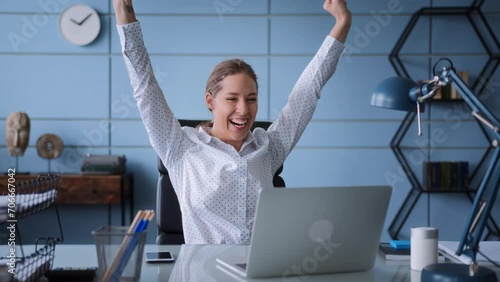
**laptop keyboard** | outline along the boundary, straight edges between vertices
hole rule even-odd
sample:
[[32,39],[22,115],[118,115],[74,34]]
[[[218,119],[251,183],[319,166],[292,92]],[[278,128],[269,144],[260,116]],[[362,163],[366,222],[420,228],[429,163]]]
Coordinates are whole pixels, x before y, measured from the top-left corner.
[[237,264],[234,264],[244,270],[246,270],[247,264],[248,263],[241,263]]

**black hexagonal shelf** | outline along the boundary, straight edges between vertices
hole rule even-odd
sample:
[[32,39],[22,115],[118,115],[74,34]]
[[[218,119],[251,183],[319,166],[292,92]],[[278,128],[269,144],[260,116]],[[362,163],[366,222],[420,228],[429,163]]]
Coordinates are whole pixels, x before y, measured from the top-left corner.
[[[389,56],[389,60],[397,75],[412,79],[399,56],[402,48],[419,20],[423,16],[465,16],[468,20],[478,37],[489,58],[478,76],[483,79],[477,79],[471,88],[479,97],[485,89],[486,85],[485,81],[489,81],[499,65],[500,61],[500,45],[485,17],[480,8],[485,0],[474,0],[471,6],[465,7],[426,7],[422,8],[413,14],[411,18],[394,47]],[[421,184],[400,147],[402,141],[416,116],[416,113],[411,112],[406,115],[391,141],[391,148],[405,173],[412,187],[405,199],[398,212],[389,227],[389,234],[393,239],[397,239],[400,231],[418,200],[421,194],[425,192]],[[492,141],[489,135],[487,134],[483,124],[478,122],[485,137],[489,142],[490,146],[486,150],[480,161],[475,169],[471,174],[469,182],[478,175],[479,170],[492,149]],[[500,229],[491,216],[488,225],[489,235],[493,233],[500,234]],[[474,190],[465,193],[472,202]]]

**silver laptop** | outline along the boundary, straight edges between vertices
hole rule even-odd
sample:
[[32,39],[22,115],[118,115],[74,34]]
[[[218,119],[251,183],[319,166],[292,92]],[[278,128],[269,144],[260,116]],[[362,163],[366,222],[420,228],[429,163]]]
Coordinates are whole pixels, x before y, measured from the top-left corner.
[[316,274],[366,271],[373,268],[392,191],[390,186],[359,186],[355,187],[296,188],[278,189],[263,189],[259,198],[250,246],[246,257],[217,257],[217,267],[230,275],[250,278],[273,277],[287,277]]

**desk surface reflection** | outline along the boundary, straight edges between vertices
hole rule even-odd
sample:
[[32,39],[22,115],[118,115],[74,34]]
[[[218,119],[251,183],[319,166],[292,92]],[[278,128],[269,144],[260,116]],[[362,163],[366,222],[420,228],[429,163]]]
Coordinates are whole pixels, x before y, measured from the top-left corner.
[[[235,279],[216,267],[216,258],[223,255],[244,255],[248,250],[247,246],[213,245],[152,245],[145,245],[145,251],[171,251],[175,258],[175,263],[147,263],[143,261],[141,277],[141,281],[173,281],[177,282],[218,281],[330,281],[386,281],[401,282],[405,281],[414,282],[420,281],[420,272],[410,271],[409,262],[386,262],[378,255],[373,269],[367,272],[343,273],[324,275],[308,275],[304,273],[300,276],[281,277],[266,279]],[[94,245],[69,245],[64,244],[56,246],[54,267],[93,267],[97,266],[96,250]],[[497,269],[497,277],[500,272]]]

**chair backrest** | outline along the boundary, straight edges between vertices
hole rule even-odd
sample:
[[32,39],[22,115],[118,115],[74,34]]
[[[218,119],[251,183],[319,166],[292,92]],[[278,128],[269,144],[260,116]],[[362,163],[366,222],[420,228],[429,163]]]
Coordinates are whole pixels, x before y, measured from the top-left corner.
[[[159,176],[157,191],[157,210],[156,215],[158,227],[158,231],[157,244],[183,244],[184,240],[180,208],[177,196],[174,190],[169,177],[168,171],[163,164],[159,156],[157,159],[158,164]],[[283,169],[282,165],[275,174],[273,180],[274,187],[285,187],[285,183],[283,179],[280,175]],[[188,126],[195,127],[204,121],[198,120],[179,120],[181,126]],[[260,127],[266,129],[271,125],[271,122],[261,122],[257,121],[254,123],[254,127]]]

